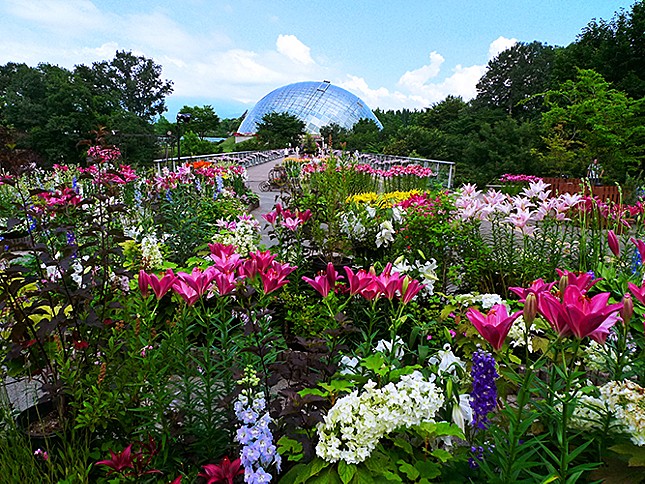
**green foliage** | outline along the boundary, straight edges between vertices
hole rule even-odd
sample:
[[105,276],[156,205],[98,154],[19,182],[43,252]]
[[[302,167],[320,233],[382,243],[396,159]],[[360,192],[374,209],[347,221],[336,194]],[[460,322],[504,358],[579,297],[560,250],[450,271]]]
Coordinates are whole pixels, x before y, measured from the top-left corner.
[[580,70],[575,81],[567,81],[561,85],[559,89],[548,91],[545,95],[545,103],[548,109],[542,116],[543,137],[548,150],[540,157],[545,167],[545,171],[550,174],[564,173],[579,177],[585,176],[588,164],[596,157],[604,168],[607,180],[622,182],[628,174],[633,175],[641,173],[643,160],[643,102],[633,100],[621,92],[611,88],[601,75],[591,70]]
[[297,117],[288,113],[271,112],[266,114],[258,124],[256,133],[258,139],[265,147],[270,149],[283,148],[290,146],[294,147],[299,145],[301,137],[305,134],[305,123]]

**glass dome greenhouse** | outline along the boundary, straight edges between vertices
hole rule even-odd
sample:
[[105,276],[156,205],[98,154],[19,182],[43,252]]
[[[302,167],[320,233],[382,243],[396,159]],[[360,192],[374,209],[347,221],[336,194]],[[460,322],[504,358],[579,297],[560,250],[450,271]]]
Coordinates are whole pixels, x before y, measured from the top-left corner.
[[256,133],[257,125],[268,112],[287,112],[297,117],[306,123],[305,132],[312,134],[320,134],[320,128],[334,123],[350,130],[360,119],[365,118],[374,121],[381,130],[383,126],[367,105],[359,98],[353,94],[326,81],[321,82],[300,82],[281,87],[271,92],[265,96],[249,111],[240,125],[238,132],[245,134]]

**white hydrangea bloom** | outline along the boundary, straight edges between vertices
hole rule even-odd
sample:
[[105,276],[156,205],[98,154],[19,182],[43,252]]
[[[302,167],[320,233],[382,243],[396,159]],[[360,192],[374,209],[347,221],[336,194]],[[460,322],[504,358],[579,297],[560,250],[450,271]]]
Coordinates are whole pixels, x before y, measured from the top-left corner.
[[633,443],[640,446],[645,445],[645,389],[633,382],[627,380],[622,382],[612,381],[600,387],[601,397],[617,422],[630,436]]
[[163,265],[163,257],[160,250],[159,242],[154,234],[150,234],[143,237],[141,244],[142,260],[141,266],[146,270],[154,269]]
[[414,426],[424,422],[432,422],[437,412],[445,402],[442,392],[435,384],[424,379],[420,372],[416,371],[411,374],[403,376],[398,384],[390,383],[379,390],[372,380],[366,384],[361,395],[356,391],[338,400],[318,426],[319,442],[315,450],[318,456],[332,463],[342,460],[349,464],[358,464],[369,457],[381,438],[398,428]]

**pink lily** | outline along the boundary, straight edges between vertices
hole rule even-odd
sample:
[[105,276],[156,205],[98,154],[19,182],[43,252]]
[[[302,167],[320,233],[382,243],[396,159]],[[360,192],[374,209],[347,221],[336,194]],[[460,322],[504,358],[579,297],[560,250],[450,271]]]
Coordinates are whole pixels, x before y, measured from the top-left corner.
[[287,264],[282,264],[274,262],[271,267],[260,273],[260,277],[262,281],[264,293],[268,294],[280,288],[289,282],[286,278],[290,273],[298,268]]
[[608,245],[613,254],[617,257],[620,255],[620,245],[617,237],[614,231],[613,230],[609,230],[607,235],[608,241]]
[[372,281],[371,277],[362,269],[354,273],[350,267],[346,266],[345,265],[344,269],[346,273],[349,289],[350,297],[360,293],[369,286]]
[[277,219],[278,215],[277,211],[273,211],[268,213],[262,215],[262,216],[269,224],[274,225]]
[[161,279],[155,274],[148,274],[143,271],[140,271],[138,284],[143,296],[148,297],[148,286],[152,287],[153,292],[158,300],[162,298],[170,289],[176,281],[177,279],[172,269],[168,269]]
[[148,292],[150,278],[149,276],[144,270],[140,270],[138,280],[138,286],[143,298],[147,298],[149,295],[149,290]]
[[233,292],[236,287],[237,283],[237,279],[234,273],[230,272],[218,271],[214,271],[213,286],[216,290],[219,295],[222,296],[228,295]]
[[301,221],[299,218],[291,217],[286,217],[281,223],[282,226],[291,231],[294,232],[298,227],[301,223]]
[[520,297],[519,302],[524,302],[528,294],[532,293],[536,295],[536,296],[543,292],[550,292],[556,282],[546,283],[541,277],[532,283],[528,288],[516,287],[509,287],[510,292],[511,291]]
[[309,284],[324,297],[327,297],[330,291],[334,290],[337,280],[342,278],[335,269],[332,263],[328,263],[326,273],[318,275],[313,279],[303,276],[301,279]]
[[589,298],[581,288],[575,285],[569,285],[564,290],[561,301],[546,292],[541,294],[538,303],[538,310],[562,337],[572,333],[578,340],[594,334],[594,339],[605,341],[609,329],[620,319],[617,313],[621,309],[622,304],[607,304],[611,293],[601,293]]
[[209,243],[208,245],[211,252],[211,258],[215,257],[219,259],[227,259],[234,255],[237,248],[233,245],[218,243]]
[[227,484],[233,484],[234,480],[236,476],[244,473],[244,469],[241,464],[241,460],[238,458],[231,462],[228,457],[224,457],[220,462],[219,465],[211,464],[207,464],[203,466],[204,472],[198,474],[198,477],[202,477],[206,480],[206,484],[217,484],[223,482]]
[[420,291],[425,286],[418,281],[418,280],[410,278],[409,276],[405,276],[401,289],[401,303],[406,304],[410,302]]
[[189,305],[193,305],[207,290],[215,275],[216,270],[212,267],[210,267],[203,271],[197,267],[192,270],[191,274],[180,272],[177,275],[178,280],[173,286],[173,290],[183,298]]
[[640,287],[630,282],[629,281],[628,286],[628,287],[630,291],[633,295],[640,303],[645,305],[645,284],[641,286]]
[[630,240],[636,247],[640,255],[641,261],[645,261],[645,244],[644,240],[636,239],[632,237]]
[[[555,269],[559,277],[566,282],[566,285],[573,285],[579,288],[583,294],[590,290],[594,285],[603,278],[596,278],[595,280],[593,273],[585,273],[585,272],[577,274],[566,270]],[[563,291],[562,287],[560,291]]]
[[466,313],[466,316],[475,327],[483,338],[490,343],[495,350],[499,350],[503,345],[505,339],[513,323],[523,312],[519,311],[509,315],[505,306],[501,304],[495,304],[486,315],[474,308],[469,308]]

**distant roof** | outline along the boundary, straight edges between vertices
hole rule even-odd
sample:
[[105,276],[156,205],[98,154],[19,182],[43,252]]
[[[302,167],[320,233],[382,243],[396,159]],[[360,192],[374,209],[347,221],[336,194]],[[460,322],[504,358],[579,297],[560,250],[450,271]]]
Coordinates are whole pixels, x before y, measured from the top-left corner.
[[264,96],[247,114],[238,129],[238,133],[256,133],[257,125],[267,113],[276,112],[287,112],[297,117],[306,123],[305,131],[312,134],[320,134],[320,128],[334,123],[350,130],[360,119],[368,119],[374,121],[381,130],[383,126],[367,105],[359,98],[353,94],[343,89],[333,85],[328,81],[321,82],[300,82],[281,87]]

